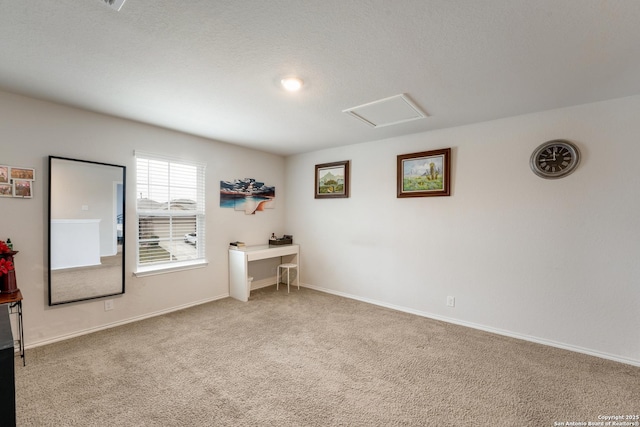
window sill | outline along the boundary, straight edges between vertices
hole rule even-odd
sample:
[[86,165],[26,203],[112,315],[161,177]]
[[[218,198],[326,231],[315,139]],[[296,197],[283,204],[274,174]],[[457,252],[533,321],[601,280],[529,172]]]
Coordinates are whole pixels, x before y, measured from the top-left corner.
[[173,263],[170,265],[157,266],[143,267],[139,267],[137,271],[133,272],[133,276],[138,277],[142,277],[176,272],[194,269],[201,268],[208,266],[208,261],[204,260],[199,260],[197,261],[189,261],[177,263]]

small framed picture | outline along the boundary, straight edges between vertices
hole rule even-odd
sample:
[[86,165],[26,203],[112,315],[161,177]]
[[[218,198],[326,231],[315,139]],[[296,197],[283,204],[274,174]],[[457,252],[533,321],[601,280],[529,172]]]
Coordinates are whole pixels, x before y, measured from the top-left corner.
[[450,158],[451,148],[442,149],[402,155],[397,155],[397,198],[413,197],[446,196],[450,196]]
[[10,183],[10,166],[0,165],[0,184],[6,184]]
[[13,179],[13,197],[24,198],[33,198],[32,191],[32,187],[33,181],[29,180],[25,180]]
[[10,167],[10,175],[11,179],[24,180],[28,180],[35,181],[35,169],[31,168],[24,168]]
[[350,181],[349,171],[350,161],[342,161],[338,162],[320,164],[315,166],[315,199],[334,198],[349,198],[349,179]]
[[12,184],[0,183],[0,197],[13,197],[13,186]]

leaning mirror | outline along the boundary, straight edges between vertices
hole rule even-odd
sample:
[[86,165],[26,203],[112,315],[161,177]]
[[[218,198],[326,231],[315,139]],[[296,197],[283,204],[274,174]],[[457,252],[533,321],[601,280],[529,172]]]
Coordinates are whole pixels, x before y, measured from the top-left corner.
[[124,166],[51,156],[49,163],[49,305],[56,305],[120,294],[124,293],[125,185],[126,170]]

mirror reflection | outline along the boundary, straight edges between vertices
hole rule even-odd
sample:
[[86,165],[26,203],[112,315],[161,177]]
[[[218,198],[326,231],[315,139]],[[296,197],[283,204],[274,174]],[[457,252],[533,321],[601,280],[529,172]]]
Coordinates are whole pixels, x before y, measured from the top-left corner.
[[126,168],[123,166],[50,156],[49,165],[49,305],[62,304],[124,293],[124,268],[125,180]]

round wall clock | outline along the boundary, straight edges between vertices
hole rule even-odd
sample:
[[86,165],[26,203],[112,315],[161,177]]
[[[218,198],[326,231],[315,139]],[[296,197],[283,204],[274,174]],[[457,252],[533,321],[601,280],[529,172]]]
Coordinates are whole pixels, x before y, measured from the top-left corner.
[[564,177],[573,172],[577,167],[580,161],[580,153],[576,145],[566,140],[557,139],[546,142],[535,149],[530,158],[530,167],[535,174],[543,178],[550,179],[554,179]]

